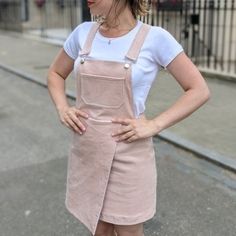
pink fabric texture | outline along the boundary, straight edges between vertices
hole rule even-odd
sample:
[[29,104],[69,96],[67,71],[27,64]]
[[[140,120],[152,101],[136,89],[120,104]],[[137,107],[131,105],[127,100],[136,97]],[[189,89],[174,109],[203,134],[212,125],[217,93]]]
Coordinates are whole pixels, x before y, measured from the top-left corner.
[[[108,222],[115,224],[129,225],[143,222],[153,217],[156,211],[156,189],[157,173],[155,161],[155,155],[152,137],[138,140],[130,143],[122,142],[116,142],[114,137],[110,136],[112,132],[120,128],[120,124],[111,123],[111,118],[115,117],[134,118],[131,81],[131,75],[132,63],[135,63],[146,36],[151,26],[143,24],[138,33],[129,51],[126,56],[127,60],[126,63],[110,61],[94,60],[87,57],[91,50],[93,39],[99,27],[99,23],[94,23],[81,54],[83,57],[79,66],[79,73],[76,82],[77,95],[76,100],[76,107],[81,110],[89,113],[89,119],[80,118],[83,123],[87,127],[86,131],[82,136],[73,131],[73,138],[69,153],[67,175],[67,184],[65,204],[69,212],[87,227],[94,236],[99,219]],[[146,115],[142,114],[138,119],[143,119]]]

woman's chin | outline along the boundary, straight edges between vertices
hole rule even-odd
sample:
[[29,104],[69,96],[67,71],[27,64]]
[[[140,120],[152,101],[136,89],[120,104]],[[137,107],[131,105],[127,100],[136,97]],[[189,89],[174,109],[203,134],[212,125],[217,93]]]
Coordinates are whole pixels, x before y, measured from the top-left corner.
[[101,9],[91,7],[89,10],[90,10],[90,14],[96,16],[105,14],[104,13],[104,11],[101,11]]

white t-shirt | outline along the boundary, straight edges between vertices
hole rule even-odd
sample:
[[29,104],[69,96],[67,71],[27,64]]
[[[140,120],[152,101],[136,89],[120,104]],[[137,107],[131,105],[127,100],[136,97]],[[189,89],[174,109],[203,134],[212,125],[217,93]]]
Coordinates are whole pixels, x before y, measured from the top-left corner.
[[[163,67],[166,67],[179,53],[183,51],[182,47],[170,33],[161,27],[152,26],[141,49],[138,59],[132,66],[132,87],[134,110],[135,118],[145,111],[145,102],[152,84],[157,75],[158,71]],[[109,45],[109,38],[102,36],[98,30],[94,39],[89,57],[104,60],[109,60],[123,62],[128,51],[135,36],[142,24],[139,20],[136,27],[130,31],[130,32],[123,36],[111,39],[111,43]],[[80,60],[79,53],[82,49],[93,22],[85,22],[78,25],[70,34],[64,43],[63,47],[65,51],[71,58],[75,60],[73,73],[76,79],[78,72],[78,67]]]

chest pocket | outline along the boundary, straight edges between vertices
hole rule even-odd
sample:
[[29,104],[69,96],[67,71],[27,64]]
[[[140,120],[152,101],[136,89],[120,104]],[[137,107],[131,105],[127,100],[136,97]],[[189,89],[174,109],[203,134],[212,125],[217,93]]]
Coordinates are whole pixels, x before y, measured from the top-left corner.
[[81,73],[80,76],[80,92],[82,100],[87,104],[90,105],[107,108],[119,108],[124,102],[124,86],[125,78],[112,77],[96,75]]

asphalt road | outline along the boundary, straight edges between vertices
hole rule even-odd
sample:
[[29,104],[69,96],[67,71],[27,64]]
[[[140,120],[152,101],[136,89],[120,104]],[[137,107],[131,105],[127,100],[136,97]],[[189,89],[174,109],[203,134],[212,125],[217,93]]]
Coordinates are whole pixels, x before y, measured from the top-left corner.
[[[4,71],[0,69],[0,198],[0,236],[88,236],[89,232],[81,223],[66,210],[64,203],[65,195],[68,147],[71,139],[70,130],[60,124],[56,111],[49,96],[47,89]],[[234,174],[167,143],[155,138],[156,162],[158,171],[157,192],[157,211],[155,217],[144,224],[145,236],[224,236],[235,236],[236,228],[236,178]],[[75,103],[71,99],[70,104]]]

